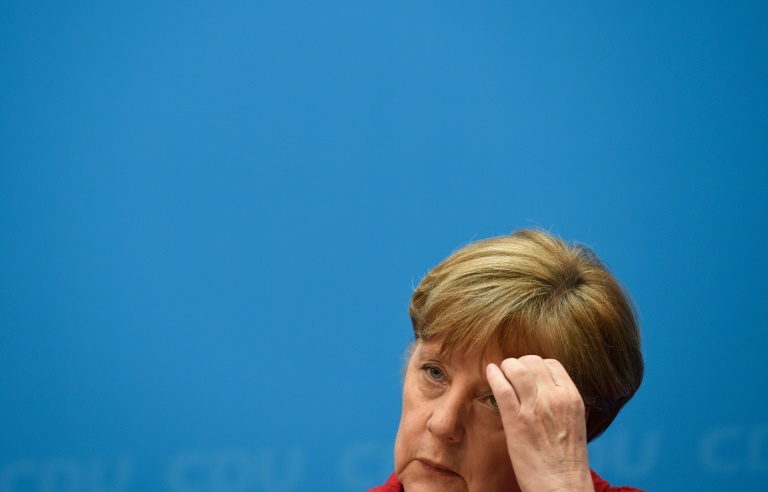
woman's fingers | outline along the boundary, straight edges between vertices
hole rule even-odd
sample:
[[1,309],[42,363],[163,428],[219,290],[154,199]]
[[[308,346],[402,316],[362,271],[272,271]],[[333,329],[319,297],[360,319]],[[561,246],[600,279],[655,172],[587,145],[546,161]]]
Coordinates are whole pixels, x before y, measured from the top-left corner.
[[503,360],[500,367],[490,363],[487,369],[488,382],[497,402],[507,440],[508,450],[521,490],[526,491],[557,490],[582,490],[579,486],[573,488],[573,484],[591,485],[587,455],[584,405],[578,391],[563,366],[557,361],[531,355]]
[[583,412],[583,403],[578,391],[567,372],[559,361],[552,359],[546,359],[533,355],[527,355],[522,357],[505,359],[500,366],[489,364],[486,375],[503,417],[513,417],[522,411],[537,409],[541,411],[569,406],[577,412]]
[[[515,397],[520,404],[532,403],[537,400],[540,391],[548,391],[550,386],[555,384],[549,365],[541,357],[533,355],[527,355],[520,358],[509,358],[504,360],[500,367],[501,374],[514,392]],[[496,388],[492,383],[489,375],[489,383],[497,399],[496,390],[507,391],[501,379],[497,379]],[[495,378],[500,377],[496,374]]]
[[535,400],[538,393],[538,383],[536,375],[529,365],[530,362],[526,363],[523,359],[510,358],[503,361],[501,365],[502,371],[509,382],[512,386],[521,404]]
[[486,369],[486,375],[493,394],[500,408],[504,408],[515,414],[520,405],[520,401],[514,389],[501,369],[496,364],[490,363]]
[[543,361],[547,366],[553,381],[556,386],[565,388],[573,385],[572,381],[567,373],[567,372],[560,362],[554,359],[547,359]]

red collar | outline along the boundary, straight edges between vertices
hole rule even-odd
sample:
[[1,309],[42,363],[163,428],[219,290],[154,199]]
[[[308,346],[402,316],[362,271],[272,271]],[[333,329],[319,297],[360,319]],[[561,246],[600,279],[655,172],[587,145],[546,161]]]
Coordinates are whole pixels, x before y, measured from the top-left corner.
[[[638,489],[624,486],[618,487],[611,487],[610,484],[597,475],[593,470],[591,470],[592,478],[595,489],[596,492],[642,492]],[[369,490],[366,492],[403,492],[402,484],[398,480],[395,474],[393,473],[384,485],[379,486]]]

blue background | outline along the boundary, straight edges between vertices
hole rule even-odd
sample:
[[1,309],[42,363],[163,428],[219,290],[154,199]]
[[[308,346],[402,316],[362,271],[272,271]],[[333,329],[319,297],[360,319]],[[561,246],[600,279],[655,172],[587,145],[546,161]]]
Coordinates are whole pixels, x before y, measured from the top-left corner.
[[0,492],[147,491],[190,492],[294,491],[359,491],[384,481],[392,468],[392,447],[399,418],[402,355],[412,333],[406,311],[412,286],[433,266],[462,244],[524,226],[542,227],[593,246],[630,291],[639,306],[648,374],[639,393],[590,452],[592,465],[607,479],[659,491],[768,491],[768,443],[766,202],[768,150],[768,11],[762,2],[540,2],[376,1],[72,2],[0,1]]

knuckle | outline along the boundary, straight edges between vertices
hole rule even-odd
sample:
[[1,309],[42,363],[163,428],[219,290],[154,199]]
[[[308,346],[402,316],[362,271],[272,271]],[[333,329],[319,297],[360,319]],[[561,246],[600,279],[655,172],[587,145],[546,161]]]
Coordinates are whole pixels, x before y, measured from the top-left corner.
[[581,413],[584,411],[585,407],[584,402],[578,391],[568,391],[559,395],[559,397],[553,399],[551,403],[552,407],[562,411]]
[[564,392],[566,397],[569,401],[574,403],[579,402],[583,403],[583,399],[577,387],[573,384],[566,387]]
[[570,404],[575,408],[581,410],[585,410],[585,405],[584,401],[578,392],[574,392],[576,393],[571,395]]
[[507,399],[512,397],[515,395],[514,391],[512,387],[508,385],[505,385],[494,391],[494,395],[495,395],[497,399]]
[[519,421],[525,423],[529,424],[537,420],[538,413],[535,409],[524,406],[521,406],[517,413],[516,412],[515,418]]
[[533,354],[529,354],[523,356],[519,358],[520,361],[526,363],[534,362],[538,362],[544,360],[538,355]]
[[559,368],[563,367],[561,363],[557,359],[549,358],[548,359],[544,359],[544,362],[550,366],[553,367]]
[[521,362],[517,359],[507,359],[502,362],[501,368],[503,372],[508,375],[513,374],[523,374],[527,372],[528,368]]

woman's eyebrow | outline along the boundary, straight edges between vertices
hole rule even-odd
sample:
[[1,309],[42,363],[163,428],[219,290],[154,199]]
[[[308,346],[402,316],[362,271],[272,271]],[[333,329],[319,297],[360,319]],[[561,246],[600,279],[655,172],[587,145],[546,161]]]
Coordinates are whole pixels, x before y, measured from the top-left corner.
[[445,355],[442,350],[438,347],[432,348],[428,348],[422,347],[421,354],[422,358],[429,358],[442,360],[446,359]]

